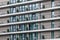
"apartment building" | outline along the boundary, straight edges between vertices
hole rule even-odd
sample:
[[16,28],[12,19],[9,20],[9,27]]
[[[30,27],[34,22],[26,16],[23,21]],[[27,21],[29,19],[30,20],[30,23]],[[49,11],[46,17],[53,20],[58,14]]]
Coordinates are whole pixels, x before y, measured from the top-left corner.
[[56,40],[60,39],[60,0],[0,0],[0,40]]

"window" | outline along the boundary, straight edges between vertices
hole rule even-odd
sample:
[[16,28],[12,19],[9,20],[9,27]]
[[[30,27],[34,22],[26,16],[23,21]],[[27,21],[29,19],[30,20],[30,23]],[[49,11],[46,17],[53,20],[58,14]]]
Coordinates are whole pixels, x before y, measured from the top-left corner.
[[44,8],[45,8],[45,6],[42,2],[41,4],[41,9]]
[[42,29],[45,29],[44,25],[42,25]]
[[17,28],[17,31],[23,31],[21,29]]
[[9,14],[9,11],[7,11],[7,14]]
[[51,28],[54,28],[54,21],[51,21]]
[[25,15],[25,20],[28,21],[29,19],[28,15]]
[[7,29],[7,32],[9,32],[9,29]]
[[17,10],[16,8],[16,12],[19,12],[18,8]]
[[38,23],[33,23],[33,30],[37,30],[38,28]]
[[46,16],[42,15],[42,18],[45,19],[45,17]]
[[32,19],[35,20],[36,20],[36,13],[32,13]]
[[17,22],[19,22],[19,18],[17,18]]
[[43,5],[42,8],[45,8],[45,5]]
[[16,38],[16,40],[19,40],[19,38]]
[[17,0],[18,4],[20,1],[21,0]]
[[54,0],[51,0],[51,4],[53,8],[54,6]]
[[33,33],[33,40],[38,40],[38,33]]
[[19,25],[19,30],[23,31],[24,29],[24,24],[20,24],[22,25]]
[[29,11],[29,6],[27,4],[25,7],[26,12],[27,11]]
[[30,40],[29,39],[26,35],[26,40]]
[[42,39],[45,39],[44,35],[42,35]]
[[54,31],[51,31],[51,39],[55,38],[54,37]]
[[53,18],[55,16],[54,11],[53,9],[51,12],[51,17]]
[[9,20],[7,20],[7,23],[9,23]]
[[6,39],[9,40],[9,38]]
[[9,0],[7,3],[8,6],[9,2]]
[[29,1],[31,0],[26,0]]

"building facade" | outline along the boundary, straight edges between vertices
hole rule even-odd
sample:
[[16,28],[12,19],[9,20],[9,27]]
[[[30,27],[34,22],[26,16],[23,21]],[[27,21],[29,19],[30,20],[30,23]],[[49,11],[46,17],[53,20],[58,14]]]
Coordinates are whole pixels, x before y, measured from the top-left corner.
[[60,39],[60,0],[0,0],[0,40],[52,40],[57,39],[55,40]]

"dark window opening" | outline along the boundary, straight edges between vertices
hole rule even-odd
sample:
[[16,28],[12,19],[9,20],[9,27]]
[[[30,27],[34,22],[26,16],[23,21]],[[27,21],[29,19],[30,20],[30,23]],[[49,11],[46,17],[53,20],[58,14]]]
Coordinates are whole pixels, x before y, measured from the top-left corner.
[[7,3],[8,6],[9,2],[9,0]]
[[42,39],[45,39],[44,35],[43,34]]
[[44,25],[42,25],[42,29],[45,29]]
[[9,40],[9,38],[6,39]]
[[9,32],[9,29],[7,29],[7,32]]
[[45,19],[45,16],[43,14],[42,18]]

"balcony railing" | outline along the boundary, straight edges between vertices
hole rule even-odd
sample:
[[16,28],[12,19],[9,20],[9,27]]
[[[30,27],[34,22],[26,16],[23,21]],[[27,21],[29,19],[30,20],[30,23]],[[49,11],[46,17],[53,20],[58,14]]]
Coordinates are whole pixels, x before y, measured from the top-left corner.
[[11,34],[9,35],[14,34],[18,34],[25,33],[29,33],[40,32],[45,32],[49,31],[49,32],[53,31],[57,31],[58,30],[59,32],[60,28],[52,28],[50,29],[45,29],[35,30],[23,31],[11,32],[5,32],[7,31],[0,32],[0,35],[7,35]]
[[15,16],[13,15],[17,16],[15,15],[26,14],[35,13],[45,11],[49,10],[53,10],[60,9],[60,7],[56,7],[52,8],[48,8],[44,9],[32,10],[34,11],[30,10],[32,11],[21,12],[9,14],[9,12],[8,10],[6,14],[5,12],[4,16],[3,13],[1,13],[2,15],[0,15],[0,19],[2,17],[6,17]]

